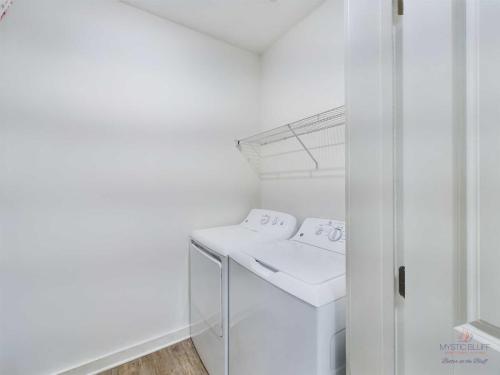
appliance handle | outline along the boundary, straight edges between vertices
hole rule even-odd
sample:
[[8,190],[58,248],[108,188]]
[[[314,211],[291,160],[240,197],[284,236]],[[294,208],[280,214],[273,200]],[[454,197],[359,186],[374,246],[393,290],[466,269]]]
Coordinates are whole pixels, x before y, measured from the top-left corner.
[[236,252],[230,255],[230,258],[236,263],[245,268],[250,272],[252,272],[259,276],[265,278],[269,278],[278,273],[279,273],[279,270],[247,254]]
[[265,268],[267,270],[272,272],[273,273],[277,273],[279,270],[259,260],[255,259],[255,262],[261,267]]
[[222,263],[221,259],[207,249],[196,242],[192,240],[191,242],[192,244],[198,251],[211,260],[214,261],[220,265],[222,265]]
[[261,261],[254,259],[252,259],[250,266],[251,269],[256,273],[261,276],[265,278],[268,278],[279,272],[278,270],[271,266]]

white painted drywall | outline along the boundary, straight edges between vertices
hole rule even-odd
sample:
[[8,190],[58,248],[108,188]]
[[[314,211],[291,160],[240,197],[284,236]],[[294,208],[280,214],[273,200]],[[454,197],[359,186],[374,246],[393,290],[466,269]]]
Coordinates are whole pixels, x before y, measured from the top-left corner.
[[193,29],[207,34],[244,49],[258,53],[264,51],[270,44],[325,0],[291,0],[281,1],[259,0],[242,1],[228,0],[207,1],[193,0],[120,0]]
[[253,133],[257,121],[259,57],[112,0],[16,0],[0,27],[0,285],[1,307],[0,332],[0,374],[46,374],[72,367],[135,344],[185,327],[188,323],[188,300],[187,235],[193,228],[236,222],[258,201],[258,181],[235,149],[233,139],[239,134]]
[[[262,56],[261,109],[261,125],[264,130],[306,117],[344,104],[344,21],[343,0],[328,0],[272,45]],[[345,215],[344,189],[345,181],[343,174],[338,177],[314,179],[309,178],[297,179],[286,179],[261,181],[262,207],[290,212],[300,218],[312,216],[343,219]]]

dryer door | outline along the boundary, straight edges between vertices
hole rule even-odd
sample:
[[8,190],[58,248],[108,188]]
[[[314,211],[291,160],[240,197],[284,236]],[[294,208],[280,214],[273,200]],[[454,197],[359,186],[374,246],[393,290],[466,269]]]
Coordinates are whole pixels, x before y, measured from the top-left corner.
[[211,330],[213,334],[219,337],[223,337],[222,312],[222,265],[220,260],[216,256],[192,242],[190,250],[191,264],[190,271],[191,275],[191,318],[192,336],[203,333],[206,330]]
[[223,334],[223,309],[222,307],[223,273],[226,268],[221,261],[213,254],[194,243],[190,244],[190,300],[191,336],[198,353],[210,375],[224,375],[226,359],[225,353],[225,344]]

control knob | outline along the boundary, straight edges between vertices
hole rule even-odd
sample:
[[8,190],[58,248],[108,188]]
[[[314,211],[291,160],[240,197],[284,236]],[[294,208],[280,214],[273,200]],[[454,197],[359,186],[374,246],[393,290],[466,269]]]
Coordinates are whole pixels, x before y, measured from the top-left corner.
[[271,218],[270,215],[264,214],[266,215],[263,215],[260,221],[262,225],[268,224]]
[[343,235],[343,231],[342,228],[338,227],[336,227],[332,229],[328,235],[328,239],[331,241],[337,241],[341,240]]

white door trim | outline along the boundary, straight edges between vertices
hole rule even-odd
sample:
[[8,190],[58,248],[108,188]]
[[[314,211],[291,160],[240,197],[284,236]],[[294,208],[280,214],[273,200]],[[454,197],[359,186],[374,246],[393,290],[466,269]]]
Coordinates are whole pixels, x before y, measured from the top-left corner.
[[348,238],[347,243],[347,284],[348,302],[347,325],[347,352],[348,372],[352,375],[381,374],[395,374],[395,318],[394,305],[395,301],[394,226],[394,172],[393,25],[395,14],[393,0],[346,0],[346,76],[347,146],[346,177]]
[[466,132],[466,167],[467,175],[466,179],[467,191],[466,197],[467,213],[466,223],[467,227],[467,242],[465,258],[467,263],[466,276],[467,280],[466,287],[466,320],[470,322],[479,319],[479,271],[478,252],[480,248],[479,229],[479,192],[478,188],[479,178],[479,159],[477,143],[479,139],[478,124],[478,87],[478,60],[479,56],[478,45],[478,10],[477,1],[467,0],[466,7],[467,11],[466,22],[467,33],[466,38],[467,47],[466,58],[467,83],[466,98],[467,115]]

